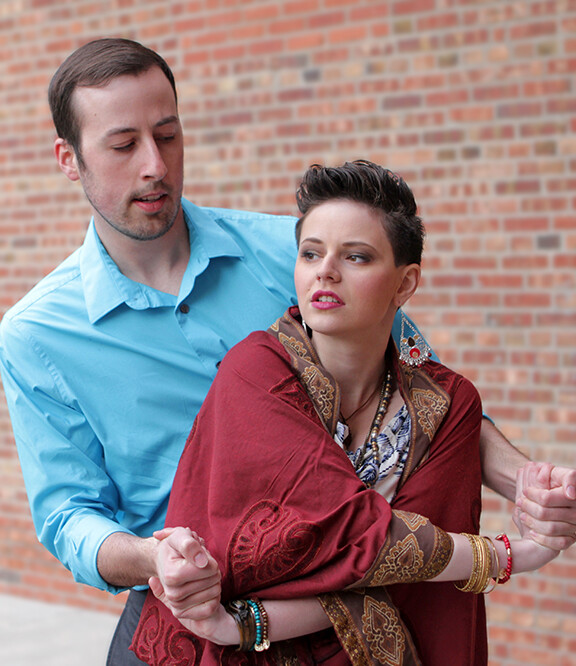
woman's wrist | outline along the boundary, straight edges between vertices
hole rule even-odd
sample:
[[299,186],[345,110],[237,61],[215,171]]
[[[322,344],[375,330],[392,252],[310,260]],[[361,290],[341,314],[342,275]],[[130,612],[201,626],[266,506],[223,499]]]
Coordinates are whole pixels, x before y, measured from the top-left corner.
[[226,646],[239,644],[239,633],[235,621],[226,611],[223,605],[219,604],[217,611],[209,619],[198,621],[183,619],[179,619],[185,628],[195,635],[218,645]]
[[254,598],[234,600],[227,603],[225,607],[227,613],[233,618],[238,630],[240,651],[250,651],[254,650],[258,652],[265,651],[270,647],[269,634],[269,623],[268,614],[260,599]]

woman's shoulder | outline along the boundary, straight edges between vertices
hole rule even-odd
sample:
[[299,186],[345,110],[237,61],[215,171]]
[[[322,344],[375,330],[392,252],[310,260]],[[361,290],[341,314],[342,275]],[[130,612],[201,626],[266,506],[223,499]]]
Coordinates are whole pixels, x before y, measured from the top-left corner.
[[266,331],[259,330],[251,333],[245,338],[232,347],[225,356],[220,365],[219,374],[231,373],[240,374],[246,378],[258,379],[259,383],[268,376],[272,382],[279,380],[277,375],[283,375],[292,370],[289,356],[280,342]]

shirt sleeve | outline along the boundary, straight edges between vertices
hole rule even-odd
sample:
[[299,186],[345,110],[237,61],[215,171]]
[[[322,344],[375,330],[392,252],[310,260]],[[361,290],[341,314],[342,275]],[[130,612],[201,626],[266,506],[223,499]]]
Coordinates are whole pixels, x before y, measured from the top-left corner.
[[119,508],[119,497],[113,481],[106,474],[103,450],[86,417],[74,403],[73,397],[66,394],[65,384],[41,347],[17,322],[5,316],[0,327],[0,369],[34,524],[40,542],[71,571],[76,581],[115,593],[123,590],[108,584],[99,574],[96,563],[98,551],[103,541],[114,532],[131,532],[114,520]]

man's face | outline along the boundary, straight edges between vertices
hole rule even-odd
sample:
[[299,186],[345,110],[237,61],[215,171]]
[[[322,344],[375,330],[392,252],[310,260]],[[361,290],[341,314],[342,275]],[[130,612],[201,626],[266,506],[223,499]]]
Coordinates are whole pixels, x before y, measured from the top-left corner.
[[74,165],[87,197],[93,207],[96,227],[109,238],[117,233],[135,240],[150,240],[160,237],[170,230],[179,213],[183,184],[183,138],[174,93],[168,80],[160,68],[154,67],[138,76],[121,76],[102,87],[79,87],[74,91],[73,108],[79,120],[82,164],[74,159]]

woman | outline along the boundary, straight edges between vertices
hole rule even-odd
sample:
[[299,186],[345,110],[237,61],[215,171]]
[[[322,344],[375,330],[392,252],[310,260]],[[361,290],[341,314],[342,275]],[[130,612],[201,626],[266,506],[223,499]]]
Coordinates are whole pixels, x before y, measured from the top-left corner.
[[414,331],[402,330],[400,352],[390,337],[395,311],[409,299],[419,284],[423,230],[410,189],[398,176],[372,163],[359,161],[333,169],[314,166],[307,172],[297,195],[302,214],[296,229],[299,251],[294,275],[299,306],[291,309],[266,332],[255,332],[228,353],[190,434],[174,483],[166,525],[188,525],[206,539],[206,545],[222,569],[222,599],[230,604],[203,623],[184,622],[188,630],[150,593],[133,644],[138,657],[151,664],[225,663],[314,664],[485,664],[487,660],[485,615],[482,594],[514,573],[539,568],[557,554],[528,540],[516,540],[510,553],[508,539],[478,538],[481,476],[478,443],[482,407],[477,392],[465,378],[428,359],[428,350]]

